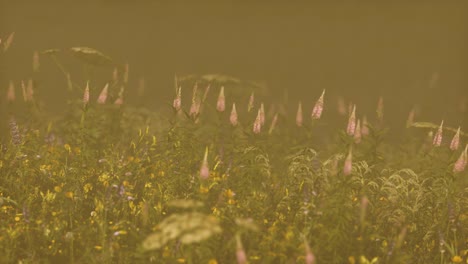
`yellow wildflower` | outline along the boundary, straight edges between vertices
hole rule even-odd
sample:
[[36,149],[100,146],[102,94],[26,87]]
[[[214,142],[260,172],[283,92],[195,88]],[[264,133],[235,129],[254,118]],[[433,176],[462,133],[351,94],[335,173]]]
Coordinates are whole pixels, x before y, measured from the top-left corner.
[[454,255],[451,259],[453,263],[460,263],[464,260],[459,256],[457,254],[455,257]]

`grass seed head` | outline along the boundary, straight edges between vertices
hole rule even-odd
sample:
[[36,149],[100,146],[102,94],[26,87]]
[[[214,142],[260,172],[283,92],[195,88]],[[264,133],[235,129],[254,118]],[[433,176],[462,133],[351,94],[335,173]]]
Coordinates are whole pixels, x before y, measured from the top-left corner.
[[443,119],[433,139],[433,145],[437,147],[439,147],[440,146],[442,141],[443,125],[444,122]]

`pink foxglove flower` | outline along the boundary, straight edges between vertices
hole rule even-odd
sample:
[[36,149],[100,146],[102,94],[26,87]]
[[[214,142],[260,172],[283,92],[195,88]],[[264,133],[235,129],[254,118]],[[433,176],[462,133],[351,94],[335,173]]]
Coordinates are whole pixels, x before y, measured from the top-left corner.
[[303,123],[303,119],[302,104],[303,103],[299,102],[296,116],[296,125],[299,127],[301,127]]
[[263,126],[265,122],[265,114],[264,105],[262,102],[259,110],[260,125],[261,124]]
[[254,106],[254,93],[253,91],[249,98],[248,107],[248,109],[247,109],[249,113],[253,108]]
[[203,180],[205,180],[209,178],[209,172],[208,157],[208,147],[206,147],[203,161],[200,168],[200,178]]
[[218,112],[224,112],[225,110],[225,101],[224,86],[222,86],[220,90],[220,92],[218,97],[217,104],[216,108]]
[[355,129],[354,138],[355,143],[360,143],[362,138],[361,127],[360,121],[358,118],[357,124]]
[[270,126],[269,133],[270,134],[272,134],[273,130],[275,129],[278,118],[278,113],[276,113],[273,118]]
[[350,147],[350,149],[344,164],[344,168],[343,171],[345,176],[347,176],[351,174],[352,170],[352,150]]
[[433,139],[433,145],[437,147],[439,147],[440,146],[442,141],[443,125],[444,122],[443,119]]
[[351,113],[348,120],[347,130],[347,134],[352,136],[353,134],[354,136],[356,125],[356,118],[355,113],[356,109],[356,105],[354,105]]
[[15,91],[14,84],[11,80],[9,83],[9,85],[7,93],[7,100],[8,102],[12,102],[15,101],[16,96],[15,95]]
[[262,127],[261,120],[261,111],[259,108],[257,116],[253,125],[253,133],[258,134],[261,132],[261,125]]
[[450,147],[451,150],[457,150],[459,146],[460,140],[460,127],[459,127],[451,142]]
[[117,105],[122,105],[123,103],[123,98],[124,97],[120,96],[115,100],[114,104]]
[[237,264],[247,264],[247,257],[241,241],[239,235],[236,235],[236,245],[237,243],[236,256]]
[[109,85],[107,82],[106,84],[102,90],[97,100],[97,103],[100,104],[105,104],[108,96],[108,89]]
[[180,86],[176,92],[176,97],[173,102],[173,107],[176,112],[178,112],[181,108],[181,88]]
[[453,172],[456,173],[458,173],[463,172],[467,164],[468,160],[468,144],[467,144],[464,150],[461,154],[460,156],[455,163],[454,166]]
[[367,118],[368,117],[364,116],[362,121],[361,128],[361,134],[362,136],[366,136],[369,135],[369,129],[368,125]]
[[230,117],[230,122],[232,126],[237,126],[238,122],[238,116],[235,103],[233,103],[231,112]]
[[308,243],[305,237],[304,238],[304,243],[306,256],[305,254],[305,263],[308,264],[315,264],[315,256],[312,252]]
[[86,85],[86,86],[83,96],[83,103],[85,107],[89,102],[90,96],[89,81],[88,81]]
[[321,115],[323,111],[324,99],[325,90],[324,89],[320,97],[317,101],[313,109],[312,114],[312,119],[320,119]]

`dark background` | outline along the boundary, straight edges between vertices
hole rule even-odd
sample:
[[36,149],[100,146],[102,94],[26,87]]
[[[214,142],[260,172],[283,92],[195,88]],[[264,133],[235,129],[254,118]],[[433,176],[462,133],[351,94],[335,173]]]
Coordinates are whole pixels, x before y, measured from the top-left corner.
[[[266,101],[278,101],[287,89],[294,113],[298,99],[303,101],[307,115],[323,89],[327,89],[328,116],[332,119],[336,108],[336,99],[338,95],[358,104],[358,115],[366,114],[375,119],[375,109],[379,95],[385,99],[385,117],[391,126],[404,127],[407,114],[414,105],[418,105],[420,112],[418,119],[438,123],[444,118],[447,125],[467,130],[468,64],[468,1],[321,1],[192,1],[97,1],[92,3],[84,1],[0,1],[0,36],[3,40],[12,31],[16,32],[15,39],[9,51],[0,57],[0,92],[4,95],[10,79],[18,82],[31,76],[31,59],[33,52],[54,48],[64,49],[76,46],[88,46],[99,50],[121,63],[130,63],[130,87],[136,87],[139,78],[145,77],[147,85],[146,97],[138,98],[129,94],[128,103],[137,102],[151,108],[166,107],[174,95],[173,82],[174,75],[218,73],[226,74],[246,80],[264,81],[268,85],[270,97]],[[66,92],[66,81],[50,59],[41,56],[41,85],[36,92],[51,112],[59,112],[70,95]],[[84,85],[81,72],[73,68],[78,62],[64,59],[66,64],[74,70],[75,81]],[[95,82],[100,89],[106,80],[98,78]],[[104,69],[102,76],[111,76],[111,70]],[[188,98],[192,87],[184,87],[186,94]]]

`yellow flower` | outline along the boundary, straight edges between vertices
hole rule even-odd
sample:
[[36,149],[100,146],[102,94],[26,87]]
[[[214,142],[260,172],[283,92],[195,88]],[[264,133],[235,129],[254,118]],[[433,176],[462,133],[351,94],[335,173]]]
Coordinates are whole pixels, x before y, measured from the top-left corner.
[[208,264],[218,264],[217,260],[215,259],[210,259],[208,262]]
[[54,189],[54,191],[58,193],[62,191],[62,188],[59,186],[55,186]]
[[85,193],[87,193],[93,189],[93,187],[91,183],[86,183],[83,187]]
[[93,247],[97,250],[102,250],[103,247],[98,245],[97,245]]
[[20,217],[18,216],[16,216],[15,219],[16,222],[20,221]]
[[186,262],[184,258],[178,258],[177,261],[179,263],[185,263]]
[[235,193],[230,189],[226,190],[225,193],[226,197],[230,199],[234,197],[235,195]]
[[74,196],[73,192],[66,192],[65,195],[67,198],[73,199],[74,197]]
[[71,146],[69,144],[65,144],[64,147],[68,152],[70,155],[71,151]]
[[209,188],[201,186],[199,192],[203,194],[208,193],[209,189]]
[[452,260],[453,263],[461,263],[463,260],[460,256],[456,255],[457,256],[453,256],[451,260]]

